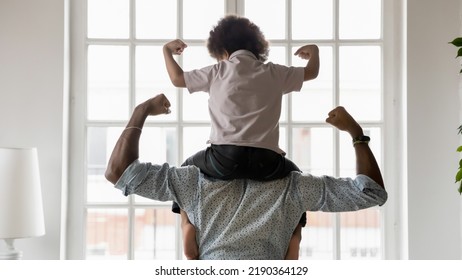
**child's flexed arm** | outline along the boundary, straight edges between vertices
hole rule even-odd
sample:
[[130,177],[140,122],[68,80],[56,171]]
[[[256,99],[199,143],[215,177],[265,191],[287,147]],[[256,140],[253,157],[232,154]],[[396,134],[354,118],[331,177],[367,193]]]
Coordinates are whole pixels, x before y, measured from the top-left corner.
[[319,50],[318,46],[313,44],[314,45],[306,45],[299,48],[294,54],[294,55],[298,55],[300,58],[309,60],[306,66],[305,67],[304,77],[304,81],[306,81],[314,79],[318,76],[320,64],[319,54]]
[[164,57],[166,66],[170,79],[174,86],[179,87],[186,87],[183,70],[178,64],[173,57],[173,54],[177,55],[181,55],[183,51],[187,46],[183,41],[178,39],[168,43],[164,45],[163,50]]

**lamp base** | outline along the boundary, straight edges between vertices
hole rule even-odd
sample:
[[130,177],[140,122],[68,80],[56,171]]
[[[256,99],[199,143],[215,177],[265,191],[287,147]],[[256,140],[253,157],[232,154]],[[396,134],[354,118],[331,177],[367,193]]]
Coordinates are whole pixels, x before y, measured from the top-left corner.
[[1,250],[0,253],[0,260],[18,260],[22,258],[22,252],[15,249],[14,246],[14,239],[5,239],[6,246],[6,250]]
[[18,251],[14,251],[12,252],[0,252],[0,260],[20,260],[22,257],[22,252]]

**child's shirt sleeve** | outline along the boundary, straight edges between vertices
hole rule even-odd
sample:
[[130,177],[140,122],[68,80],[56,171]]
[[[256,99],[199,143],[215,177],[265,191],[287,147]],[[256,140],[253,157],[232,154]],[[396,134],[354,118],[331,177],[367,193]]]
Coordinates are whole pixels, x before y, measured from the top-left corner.
[[210,91],[210,86],[215,75],[216,69],[215,65],[211,65],[200,69],[196,69],[191,71],[185,71],[184,76],[186,87],[190,93],[199,92],[199,91],[208,92]]
[[274,77],[279,80],[280,89],[283,94],[300,91],[303,85],[304,81],[304,67],[296,67],[290,66],[290,67],[282,65],[269,63],[268,64],[272,69]]

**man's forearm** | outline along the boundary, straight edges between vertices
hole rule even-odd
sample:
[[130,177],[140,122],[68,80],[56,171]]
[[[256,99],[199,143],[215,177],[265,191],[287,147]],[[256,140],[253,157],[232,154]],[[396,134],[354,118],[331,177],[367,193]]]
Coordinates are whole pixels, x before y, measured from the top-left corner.
[[[369,143],[358,143],[354,145],[356,157],[356,166],[357,174],[361,174],[365,175],[369,177],[381,186],[384,187],[384,184],[380,170],[375,158],[368,144]],[[349,130],[348,132],[353,139],[364,135],[363,133],[363,129],[355,122]]]
[[[378,184],[384,188],[384,184],[380,170],[376,161],[375,157],[369,147],[368,143],[361,142],[354,145],[356,156],[356,164],[357,174],[362,174],[368,176]],[[329,112],[326,122],[331,124],[341,130],[348,132],[353,139],[363,136],[363,129],[343,107],[339,106]]]
[[362,174],[368,176],[378,184],[384,188],[384,183],[379,167],[373,154],[368,144],[365,143],[355,144],[356,164],[357,174]]
[[146,107],[143,103],[136,107],[127,125],[127,129],[123,131],[116,144],[109,160],[105,175],[106,179],[112,183],[115,184],[122,175],[126,168],[139,157],[139,141],[141,133],[141,130],[148,115]]

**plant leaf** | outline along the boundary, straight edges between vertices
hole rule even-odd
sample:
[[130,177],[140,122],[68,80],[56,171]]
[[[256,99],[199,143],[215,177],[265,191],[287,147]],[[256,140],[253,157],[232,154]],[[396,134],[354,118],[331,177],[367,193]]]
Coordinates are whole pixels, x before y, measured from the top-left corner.
[[452,42],[448,42],[450,43],[454,45],[454,46],[461,47],[462,45],[462,37],[459,37],[455,38]]
[[461,182],[458,189],[459,194],[462,195],[462,182]]
[[456,58],[459,57],[461,57],[462,55],[462,48],[459,48],[457,54]]
[[457,148],[457,152],[462,152],[462,146],[460,146]]
[[[458,134],[462,134],[462,126],[461,124],[458,128]],[[461,71],[462,73],[462,70]]]
[[462,180],[462,169],[459,169],[459,170],[456,175],[456,181],[454,182],[458,182]]

